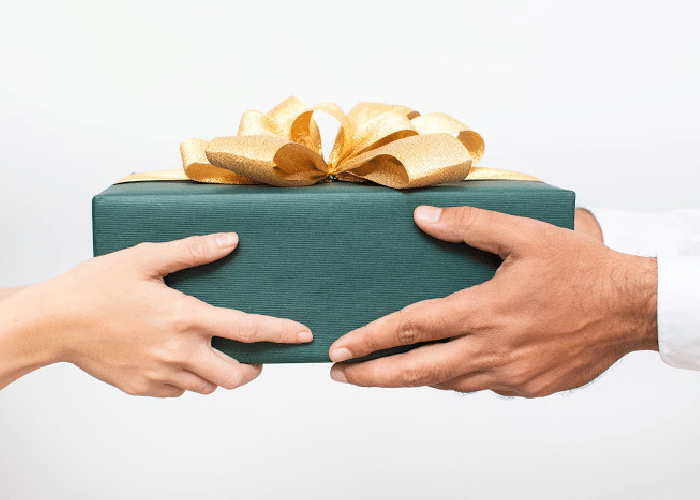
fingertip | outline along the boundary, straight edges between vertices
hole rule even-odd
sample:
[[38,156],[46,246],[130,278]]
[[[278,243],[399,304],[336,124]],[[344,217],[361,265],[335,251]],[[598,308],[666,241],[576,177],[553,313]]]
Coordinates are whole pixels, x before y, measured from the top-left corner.
[[423,224],[430,225],[439,222],[442,210],[442,209],[436,207],[428,206],[420,206],[415,209],[414,214],[414,219],[416,223],[420,225]]
[[255,379],[253,378],[256,378],[261,374],[263,369],[263,365],[261,364],[251,364],[251,366],[254,376],[248,381]]
[[263,369],[263,365],[261,364],[253,364],[255,365],[251,365],[253,369],[253,371],[252,376],[248,377],[246,381],[241,385],[244,385],[259,377],[261,374]]
[[218,233],[214,235],[215,242],[219,248],[224,249],[232,249],[236,247],[239,242],[239,238],[236,232],[224,232],[222,233]]
[[262,370],[262,365],[253,365],[240,363],[239,368],[235,374],[231,375],[221,387],[230,390],[237,389],[247,384],[259,376]]
[[337,348],[331,348],[329,354],[330,360],[336,363],[346,361],[352,359],[353,355],[351,351],[347,348],[343,347],[339,347]]
[[279,331],[281,336],[282,337],[272,341],[286,343],[296,343],[303,344],[312,342],[314,337],[312,331],[307,326],[300,322],[291,319],[281,318],[274,318],[274,320],[279,322]]
[[347,378],[344,372],[342,367],[338,365],[333,365],[331,368],[330,376],[332,380],[338,382],[347,384],[348,382]]
[[313,333],[309,330],[308,329],[302,331],[297,334],[297,341],[300,343],[309,343],[313,341]]
[[372,327],[376,327],[377,323],[384,318],[378,318],[368,324],[346,333],[334,342],[329,349],[329,356],[332,361],[338,363],[369,354],[373,352],[373,348],[366,343],[367,333],[372,331]]

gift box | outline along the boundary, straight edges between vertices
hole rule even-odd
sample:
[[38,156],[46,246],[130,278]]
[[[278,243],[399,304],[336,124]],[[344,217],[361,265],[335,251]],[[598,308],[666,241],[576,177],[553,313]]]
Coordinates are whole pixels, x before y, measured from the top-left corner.
[[[237,231],[241,241],[233,254],[211,264],[167,275],[166,284],[211,304],[252,313],[288,318],[301,322],[313,330],[314,342],[302,345],[263,343],[246,344],[214,337],[213,346],[244,363],[329,362],[328,347],[343,334],[415,302],[447,295],[490,279],[500,264],[500,258],[465,245],[440,241],[425,234],[414,224],[413,211],[418,206],[471,206],[529,217],[562,227],[573,228],[575,193],[540,182],[484,180],[450,183],[415,189],[396,190],[380,185],[332,182],[300,187],[206,184],[189,181],[136,182],[113,185],[93,199],[94,255],[103,255],[147,241],[159,242],[225,231]],[[375,356],[394,354],[408,347],[376,352]]]

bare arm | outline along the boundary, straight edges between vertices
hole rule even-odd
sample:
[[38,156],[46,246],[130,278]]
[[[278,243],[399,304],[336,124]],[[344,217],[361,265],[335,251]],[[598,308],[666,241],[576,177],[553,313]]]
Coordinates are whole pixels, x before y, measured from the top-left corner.
[[23,289],[25,287],[11,287],[13,288],[0,289],[0,302],[12,296]]
[[237,246],[238,238],[234,232],[161,243],[147,243],[119,252],[88,260],[73,270],[46,282],[5,293],[0,303],[0,388],[42,366],[61,361],[72,362],[88,373],[130,394],[161,396],[178,396],[186,390],[202,393],[212,393],[218,385],[231,390],[259,376],[261,366],[242,364],[211,347],[211,336],[221,336],[240,341],[311,342],[311,332],[301,324],[290,320],[254,315],[209,305],[166,286],[162,278],[171,272],[211,262],[228,254]]

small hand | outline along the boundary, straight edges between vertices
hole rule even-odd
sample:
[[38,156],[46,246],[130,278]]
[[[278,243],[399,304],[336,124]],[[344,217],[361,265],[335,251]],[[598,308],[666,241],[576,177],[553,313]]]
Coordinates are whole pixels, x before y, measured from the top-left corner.
[[429,235],[449,242],[462,242],[498,255],[504,260],[491,281],[457,292],[448,297],[419,302],[343,336],[330,347],[330,357],[335,363],[364,356],[380,349],[440,340],[448,341],[419,347],[406,353],[360,363],[334,364],[331,373],[333,379],[357,385],[386,387],[425,386],[467,392],[489,389],[504,395],[541,396],[582,386],[602,373],[617,360],[634,349],[658,349],[656,334],[656,260],[616,253],[588,235],[525,218],[467,207],[440,209],[420,206],[415,213],[416,223]]
[[[259,376],[262,366],[242,364],[210,346],[212,335],[245,342],[311,342],[312,334],[306,327],[294,321],[250,314],[209,305],[166,286],[163,279],[169,273],[211,262],[227,255],[237,246],[238,238],[235,233],[193,237],[165,243],[145,243],[122,251],[88,260],[69,272],[45,283],[25,288],[3,302],[2,306],[20,322],[31,327],[31,335],[24,335],[24,343],[31,342],[33,349],[49,349],[52,355],[39,364],[60,361],[72,362],[88,373],[130,394],[157,396],[179,396],[186,390],[206,394],[213,392],[218,385],[231,390]],[[11,382],[0,377],[0,387]],[[19,351],[28,351],[26,345]]]

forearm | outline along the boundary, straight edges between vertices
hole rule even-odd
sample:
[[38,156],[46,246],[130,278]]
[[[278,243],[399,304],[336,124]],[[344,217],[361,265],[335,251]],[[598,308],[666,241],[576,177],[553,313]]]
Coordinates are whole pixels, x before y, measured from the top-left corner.
[[18,292],[25,288],[26,287],[12,287],[10,288],[0,289],[0,302],[11,297],[17,293]]
[[42,310],[42,301],[39,291],[36,286],[10,289],[2,290],[3,294],[0,297],[0,389],[22,376],[57,360],[50,338],[42,325],[45,315]]

